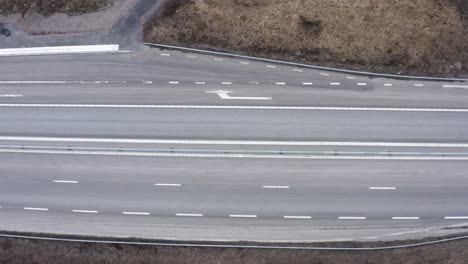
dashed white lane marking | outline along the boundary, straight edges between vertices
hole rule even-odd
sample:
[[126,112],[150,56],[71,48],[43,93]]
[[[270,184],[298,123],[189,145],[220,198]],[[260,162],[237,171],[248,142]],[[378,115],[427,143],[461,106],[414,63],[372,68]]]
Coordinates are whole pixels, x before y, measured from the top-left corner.
[[370,190],[396,190],[396,187],[369,187]]
[[23,95],[21,94],[0,94],[0,97],[14,98],[23,97]]
[[417,217],[392,217],[392,220],[418,220],[421,218]]
[[459,220],[468,219],[468,216],[446,216],[445,219],[450,220]]
[[236,214],[233,214],[229,215],[229,217],[234,218],[257,218],[257,215],[246,215]]
[[356,216],[341,216],[339,217],[338,218],[338,219],[343,220],[366,220],[366,217]]
[[161,53],[160,56],[166,56],[167,57],[171,55],[167,53],[166,53]]
[[353,80],[357,78],[350,76],[348,76],[345,78]]
[[310,86],[314,84],[311,82],[303,82],[304,87],[305,86]]
[[289,186],[279,186],[269,185],[265,185],[263,186],[262,187],[262,188],[269,189],[288,189],[291,187]]
[[42,208],[30,207],[26,207],[22,208],[25,210],[40,211],[47,211],[50,209],[46,208]]
[[181,185],[182,184],[168,183],[157,183],[153,185],[158,186],[163,186],[176,187],[180,187]]
[[424,84],[421,84],[417,83],[419,84],[414,84],[415,87],[424,87]]
[[223,85],[230,85],[233,83],[231,82],[222,82]]
[[285,216],[282,218],[287,219],[310,219],[313,217],[309,216]]
[[383,85],[387,87],[392,87],[394,85],[392,84],[387,83]]
[[274,65],[266,65],[267,68],[276,68],[276,66]]
[[249,62],[245,61],[241,61],[238,63],[246,65],[251,64]]
[[321,76],[330,76],[330,74],[326,73],[320,73]]
[[214,58],[215,61],[223,61],[225,59],[219,58]]
[[54,183],[63,183],[76,184],[80,182],[73,180],[72,180],[53,180]]
[[152,84],[154,82],[150,81],[145,81],[142,83],[147,84]]
[[283,82],[277,82],[274,84],[279,85],[284,85],[287,83]]
[[192,213],[176,213],[176,216],[191,217],[202,217],[203,215],[204,214]]
[[358,86],[367,86],[367,83],[357,83]]
[[461,85],[443,85],[443,88],[455,88],[468,89],[468,84],[467,86]]
[[342,84],[337,82],[333,82],[329,84],[333,86],[338,86]]
[[188,58],[197,58],[197,56],[195,55],[187,55]]
[[463,113],[468,112],[468,109],[458,108],[397,108],[375,107],[318,107],[310,106],[312,107],[302,106],[261,106],[245,105],[247,106],[233,105],[230,106],[226,105],[141,105],[133,104],[135,105],[91,104],[28,104],[6,103],[1,103],[0,107],[13,107],[46,108],[137,108],[146,109],[150,108],[155,109],[235,109],[258,110],[290,110],[329,111],[378,111],[401,112],[456,112]]
[[146,216],[151,214],[148,212],[122,212],[123,215],[144,215]]
[[71,211],[74,213],[85,213],[92,214],[96,214],[99,212],[96,210],[85,210],[75,209]]
[[179,84],[179,82],[177,81],[169,81],[169,84]]
[[260,83],[258,82],[249,82],[249,84],[254,84],[258,85]]
[[206,84],[205,83],[204,81],[196,81],[195,84],[202,85]]
[[303,70],[301,69],[294,68],[293,71],[298,72],[303,72]]

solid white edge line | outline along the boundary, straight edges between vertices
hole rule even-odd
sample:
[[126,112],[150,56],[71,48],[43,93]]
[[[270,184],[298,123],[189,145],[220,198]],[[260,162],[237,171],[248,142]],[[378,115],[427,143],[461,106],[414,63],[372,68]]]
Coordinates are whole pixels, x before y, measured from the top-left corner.
[[46,208],[42,208],[30,207],[25,207],[22,209],[26,210],[41,211],[47,211],[50,209]]
[[181,185],[181,184],[165,183],[157,183],[153,185],[158,186],[163,186],[176,187],[180,187]]
[[85,213],[96,214],[99,212],[96,210],[85,210],[75,209],[71,211],[74,213]]
[[396,187],[369,187],[370,190],[396,190]]
[[287,219],[312,219],[312,217],[310,216],[297,216],[287,215],[289,216],[285,216],[282,218]]
[[466,85],[443,85],[443,88],[459,88],[468,89],[468,85],[464,86]]
[[350,216],[341,216],[337,218],[340,220],[366,220],[366,217],[362,217]]
[[148,212],[131,212],[125,211],[121,213],[124,215],[150,215],[150,213]]
[[35,104],[1,103],[0,107],[33,107],[37,108],[41,107],[58,108],[140,108],[144,109],[148,108],[161,109],[235,109],[258,110],[304,110],[327,111],[378,111],[401,112],[464,112],[462,113],[468,112],[468,108],[397,108],[375,107],[329,107],[285,106],[259,106],[245,105],[247,106],[233,105],[230,106],[226,105],[134,105],[90,104]]
[[187,217],[202,217],[203,215],[204,214],[190,213],[176,213],[176,216]]
[[257,218],[257,215],[242,215],[236,214],[233,214],[229,215],[229,217],[234,218]]
[[444,217],[445,219],[450,220],[468,220],[468,216],[448,216]]
[[53,180],[54,183],[66,183],[75,184],[79,183],[78,181],[66,180]]
[[392,220],[418,220],[421,218],[417,217],[392,217]]
[[265,185],[263,186],[262,187],[262,188],[269,189],[288,189],[291,187],[289,186],[275,186],[269,185]]

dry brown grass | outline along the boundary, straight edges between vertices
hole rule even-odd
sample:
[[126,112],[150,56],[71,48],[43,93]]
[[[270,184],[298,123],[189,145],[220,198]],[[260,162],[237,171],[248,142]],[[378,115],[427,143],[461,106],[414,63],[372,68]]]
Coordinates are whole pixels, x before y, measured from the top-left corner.
[[77,15],[97,11],[107,6],[112,3],[112,0],[0,0],[0,14],[3,15],[9,14],[18,13],[24,14],[31,11],[47,16],[51,15],[55,13],[66,13],[70,15]]
[[467,5],[467,0],[287,0],[177,0],[183,2],[177,10],[171,5],[171,11],[156,19],[153,25],[147,29],[146,39],[153,42],[237,51],[250,54],[323,64],[383,71],[402,71],[406,73],[458,74],[462,72],[468,73],[468,37],[465,31],[461,12]]

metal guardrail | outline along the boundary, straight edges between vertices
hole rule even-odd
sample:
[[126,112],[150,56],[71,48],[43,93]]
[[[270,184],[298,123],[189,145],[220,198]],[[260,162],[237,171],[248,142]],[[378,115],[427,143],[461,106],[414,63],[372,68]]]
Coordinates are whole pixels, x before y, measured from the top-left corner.
[[377,77],[399,79],[407,79],[433,81],[439,81],[454,82],[459,81],[464,82],[468,82],[468,79],[460,78],[452,78],[432,77],[416,76],[412,76],[389,74],[375,73],[363,71],[348,70],[307,64],[284,61],[265,58],[250,56],[242,55],[231,53],[199,49],[191,48],[169,45],[143,42],[143,44],[150,46],[159,48],[193,52],[206,54],[213,55],[231,57],[250,60],[280,64],[291,66],[321,70],[343,73],[358,75],[362,75],[370,77]]

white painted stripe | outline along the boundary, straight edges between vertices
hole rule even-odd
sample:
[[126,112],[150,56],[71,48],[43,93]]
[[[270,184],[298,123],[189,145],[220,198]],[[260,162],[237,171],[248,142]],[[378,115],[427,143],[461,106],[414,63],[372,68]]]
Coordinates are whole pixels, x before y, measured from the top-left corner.
[[23,97],[23,95],[21,94],[0,94],[0,97],[5,97],[12,98]]
[[338,218],[338,219],[343,220],[366,220],[366,217],[356,216],[341,216],[339,217]]
[[229,217],[234,218],[255,218],[258,216],[256,215],[242,215],[236,214],[232,214],[230,215],[229,216]]
[[145,81],[142,83],[148,84],[152,84],[154,82],[150,81]]
[[70,180],[53,180],[54,183],[68,183],[75,184],[79,183],[78,181]]
[[367,83],[357,83],[358,86],[367,86]]
[[303,72],[303,70],[301,69],[294,68],[293,71],[298,72]]
[[28,210],[39,211],[48,211],[48,208],[42,208],[28,207],[24,207],[24,210]]
[[197,58],[197,56],[195,55],[187,55],[188,58]]
[[97,53],[115,52],[119,52],[119,45],[83,45],[79,46],[58,46],[40,47],[22,48],[18,48],[0,49],[0,56],[18,56],[41,55],[71,54]]
[[457,88],[468,89],[468,85],[464,86],[466,85],[443,85],[444,88]]
[[203,81],[198,81],[194,83],[200,85],[202,85],[206,83]]
[[331,74],[325,73],[320,73],[320,75],[325,76],[329,76]]
[[150,213],[148,212],[122,212],[122,214],[127,215],[150,215]]
[[266,65],[267,68],[276,68],[276,66],[272,65]]
[[398,147],[449,148],[468,148],[468,143],[446,143],[412,142],[362,142],[330,141],[260,141],[238,140],[215,140],[167,139],[146,139],[112,138],[75,138],[53,137],[39,137],[17,136],[0,136],[0,141],[21,141],[54,142],[69,142],[92,143],[123,143],[146,144],[182,144],[205,145],[257,145],[286,146],[336,146],[359,147]]
[[163,186],[176,187],[180,187],[181,185],[182,184],[167,183],[157,183],[153,185],[158,186]]
[[169,81],[169,84],[179,84],[179,82],[177,81]]
[[79,81],[42,81],[0,81],[0,84],[60,84],[75,83],[79,83]]
[[203,215],[204,214],[189,213],[177,213],[176,216],[191,217],[202,217]]
[[313,217],[309,216],[284,216],[284,219],[310,219]]
[[391,87],[394,85],[392,84],[387,83],[385,84],[384,85],[384,86]]
[[222,82],[223,85],[230,85],[233,83],[231,82]]
[[249,84],[254,84],[258,85],[260,83],[258,82],[249,82]]
[[240,61],[240,63],[246,65],[251,64],[249,62],[245,61]]
[[167,57],[171,55],[167,53],[166,53],[161,53],[160,56],[166,56]]
[[135,108],[172,109],[235,109],[258,110],[300,110],[323,111],[378,111],[401,112],[459,112],[461,113],[468,112],[468,109],[458,108],[403,108],[372,107],[323,107],[279,106],[238,106],[216,105],[137,105],[89,104],[26,104],[2,103],[0,107],[19,107],[42,108],[117,108]]
[[305,86],[309,86],[314,84],[311,82],[303,82],[304,87]]
[[337,82],[333,82],[329,84],[333,86],[338,86],[342,84]]
[[279,186],[265,185],[266,186],[262,186],[262,188],[269,189],[288,189],[291,187],[289,186]]
[[436,156],[348,156],[326,155],[285,155],[263,154],[219,154],[197,153],[165,153],[131,152],[109,151],[69,151],[47,150],[37,150],[15,149],[0,149],[0,153],[23,153],[46,154],[78,155],[96,155],[119,156],[137,156],[160,157],[183,157],[206,158],[246,158],[269,159],[306,159],[329,160],[417,160],[462,161],[468,160],[468,157],[458,157]]
[[414,84],[415,87],[424,87],[424,84],[421,84],[417,83],[419,84]]
[[350,76],[345,77],[348,79],[352,79],[353,80],[357,78]]
[[287,83],[283,82],[277,82],[274,84],[279,85],[284,85]]
[[419,220],[419,217],[392,217],[393,220]]
[[215,61],[223,61],[223,59],[221,58],[214,58]]
[[450,220],[460,220],[467,219],[468,221],[468,216],[446,216],[445,219]]
[[77,213],[85,213],[96,214],[99,212],[96,210],[79,210],[75,209],[73,210],[72,211],[72,212]]
[[369,187],[370,190],[396,190],[396,187]]

